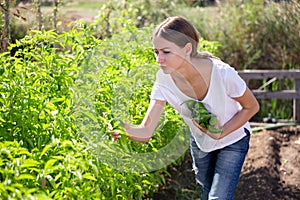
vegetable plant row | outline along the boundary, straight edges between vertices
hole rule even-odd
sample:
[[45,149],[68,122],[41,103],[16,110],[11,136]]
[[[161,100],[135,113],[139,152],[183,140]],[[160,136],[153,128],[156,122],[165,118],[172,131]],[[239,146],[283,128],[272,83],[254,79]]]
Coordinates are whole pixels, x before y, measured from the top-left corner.
[[[168,107],[160,125],[152,139],[146,144],[131,141],[125,136],[115,143],[108,132],[112,129],[123,131],[120,122],[124,120],[139,125],[146,110],[152,86],[157,68],[149,39],[151,34],[151,28],[138,29],[128,23],[120,33],[109,38],[99,39],[95,37],[93,28],[83,22],[76,22],[70,31],[58,34],[51,31],[32,31],[24,38],[9,47],[9,51],[0,55],[0,161],[0,199],[139,199],[152,196],[160,184],[164,183],[163,173],[167,173],[166,166],[162,165],[154,170],[147,170],[152,161],[131,163],[131,158],[139,154],[155,152],[167,145],[176,135],[176,131],[183,126],[181,120],[175,111]],[[214,46],[208,42],[204,42],[207,48]],[[174,161],[173,165],[180,162],[180,157]]]

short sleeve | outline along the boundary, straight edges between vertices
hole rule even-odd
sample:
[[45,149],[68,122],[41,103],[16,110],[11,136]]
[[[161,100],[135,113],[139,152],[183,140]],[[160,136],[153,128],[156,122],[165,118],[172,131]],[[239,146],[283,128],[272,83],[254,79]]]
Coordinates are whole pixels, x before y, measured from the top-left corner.
[[233,97],[231,98],[241,97],[244,93],[247,87],[245,82],[239,75],[237,71],[233,68],[229,66],[225,68],[225,72],[223,78],[223,79],[228,96]]
[[164,97],[163,92],[164,88],[162,87],[163,83],[162,84],[163,80],[163,74],[161,70],[159,70],[156,75],[156,80],[152,88],[152,91],[150,97],[152,99],[164,101],[166,100],[165,95]]
[[163,95],[161,89],[163,88],[161,88],[159,83],[157,82],[159,81],[156,81],[153,86],[152,89],[152,91],[150,97],[152,99],[164,101],[166,100]]

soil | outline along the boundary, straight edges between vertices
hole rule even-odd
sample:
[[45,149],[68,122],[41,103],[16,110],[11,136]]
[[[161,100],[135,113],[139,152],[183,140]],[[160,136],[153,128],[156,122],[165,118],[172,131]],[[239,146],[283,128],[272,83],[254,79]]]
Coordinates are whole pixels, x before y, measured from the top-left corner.
[[[271,130],[272,129],[264,129],[258,132],[252,133],[249,152],[247,156],[241,173],[239,182],[235,192],[235,200],[300,200],[300,126],[291,126],[289,127],[283,127]],[[170,176],[166,176],[166,184],[160,187],[158,192],[154,196],[153,200],[163,200],[167,199],[174,200],[176,199],[181,200],[195,200],[200,199],[200,191],[201,187],[195,183],[194,174],[191,169],[192,163],[190,154],[187,153],[181,166],[170,168]]]

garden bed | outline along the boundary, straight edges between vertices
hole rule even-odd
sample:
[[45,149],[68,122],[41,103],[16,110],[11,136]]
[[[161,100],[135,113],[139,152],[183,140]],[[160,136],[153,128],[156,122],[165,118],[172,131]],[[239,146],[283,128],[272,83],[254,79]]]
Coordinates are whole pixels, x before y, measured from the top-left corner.
[[[288,127],[283,127],[271,130],[272,129],[266,129],[253,133],[250,144],[251,145],[241,174],[240,180],[235,193],[235,200],[258,200],[262,199],[269,200],[277,199],[284,200],[293,200],[300,199],[300,126],[292,126]],[[200,187],[194,183],[194,175],[191,169],[191,158],[189,154],[187,154],[183,163],[177,168],[170,168],[171,177],[166,177],[167,181],[166,185],[162,186],[154,198],[158,200],[163,199],[190,199],[199,199]]]

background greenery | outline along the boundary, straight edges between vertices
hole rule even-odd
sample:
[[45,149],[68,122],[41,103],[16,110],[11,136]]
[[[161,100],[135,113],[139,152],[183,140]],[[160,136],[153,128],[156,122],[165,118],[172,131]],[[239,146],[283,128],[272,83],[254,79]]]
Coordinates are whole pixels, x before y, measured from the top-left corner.
[[[141,0],[137,1],[111,1],[61,1],[58,7],[59,18],[56,30],[52,30],[53,24],[52,7],[45,3],[42,7],[43,17],[43,27],[39,32],[36,22],[36,7],[11,7],[11,14],[10,37],[11,43],[7,51],[0,54],[0,154],[0,199],[134,199],[151,198],[159,186],[164,183],[164,174],[168,174],[167,168],[150,172],[138,173],[119,170],[110,165],[112,160],[123,158],[135,152],[143,153],[156,151],[169,143],[176,135],[178,128],[184,126],[174,110],[168,106],[154,137],[146,144],[133,142],[124,137],[114,143],[108,133],[109,127],[123,131],[119,121],[125,119],[134,124],[140,123],[148,105],[149,96],[157,68],[153,55],[150,38],[153,27],[167,16],[178,15],[186,17],[194,23],[202,36],[200,49],[208,50],[238,69],[292,69],[299,68],[299,3],[295,1],[265,4],[260,0],[244,1],[233,0],[211,5],[211,1],[168,1],[164,0],[152,1]],[[283,104],[279,100],[261,101],[262,109],[258,115],[262,117],[271,112],[274,117],[290,120],[292,113],[291,101]],[[81,15],[88,10],[90,15],[96,16],[93,20],[89,18],[75,21],[71,19],[69,13],[75,10]],[[274,82],[271,88],[276,89],[286,87],[291,88],[293,83],[290,79],[283,82]],[[173,165],[179,164],[182,158],[177,158]],[[4,19],[0,17],[0,26],[4,25]],[[251,83],[255,87],[259,87],[262,83]],[[145,167],[145,163],[137,163],[137,166]]]
[[[300,10],[299,1],[294,0],[290,1],[277,1],[249,0],[245,1],[239,0],[219,1],[201,0],[177,0],[169,1],[163,0],[153,1],[145,0],[133,1],[129,0],[121,1],[112,0],[108,1],[97,1],[91,0],[87,1],[57,0],[59,3],[55,9],[51,6],[51,1],[42,1],[42,30],[54,29],[53,18],[55,10],[58,10],[57,24],[55,30],[60,33],[71,29],[75,20],[80,19],[91,25],[94,32],[92,33],[95,38],[102,39],[108,37],[121,31],[128,21],[135,26],[139,28],[148,27],[153,24],[157,24],[167,16],[180,15],[189,19],[197,28],[204,39],[210,41],[218,41],[218,47],[217,56],[237,69],[292,69],[299,68],[300,63],[298,55],[300,51],[299,46],[299,26]],[[20,6],[15,8],[12,0],[10,34],[12,44],[17,39],[23,38],[31,29],[38,29],[37,20],[37,1],[33,1],[33,6]],[[288,120],[292,118],[292,100],[260,100],[262,110],[256,116],[260,118],[267,116],[269,113],[275,118]],[[283,89],[292,89],[293,85],[293,80],[288,80],[284,81],[276,81],[267,87],[266,90]],[[258,88],[269,80],[257,80],[248,82],[249,87],[252,89]],[[0,25],[4,23],[0,20]]]

